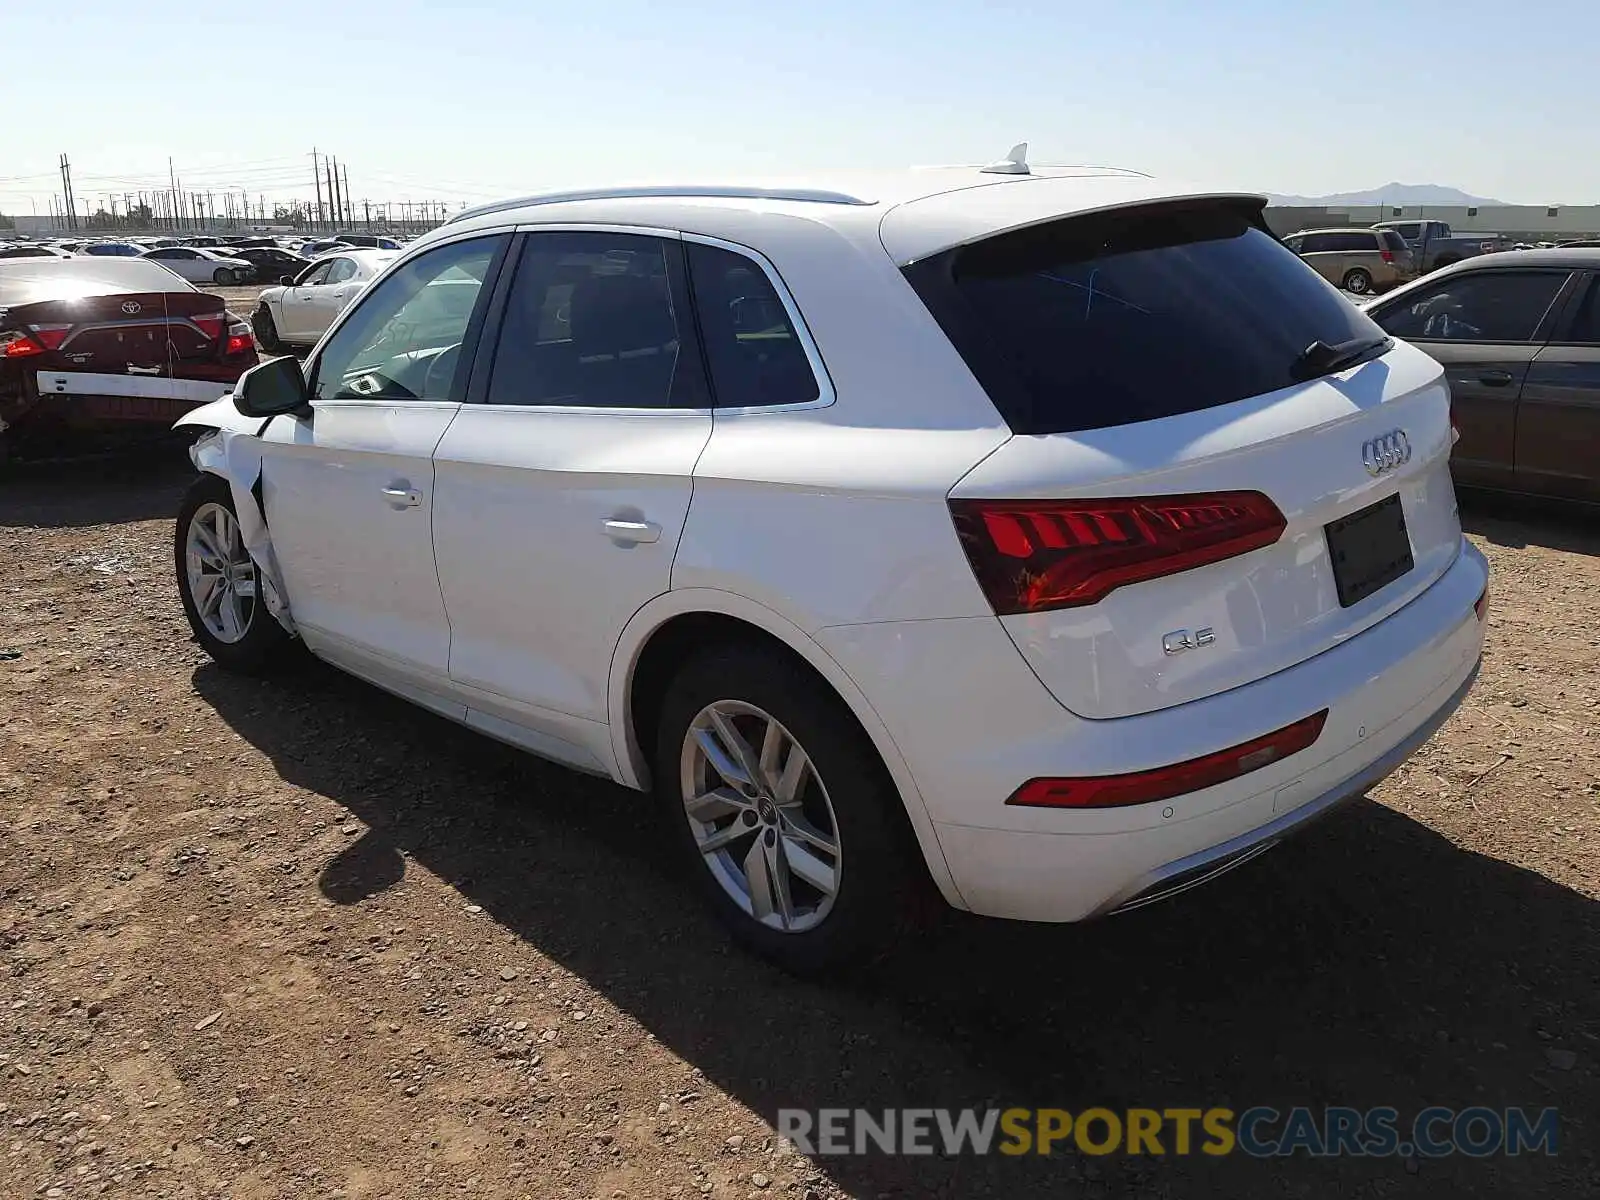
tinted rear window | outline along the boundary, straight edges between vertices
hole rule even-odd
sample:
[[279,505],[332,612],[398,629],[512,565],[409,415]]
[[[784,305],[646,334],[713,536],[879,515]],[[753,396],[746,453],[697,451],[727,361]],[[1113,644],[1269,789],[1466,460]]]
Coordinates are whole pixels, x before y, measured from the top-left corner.
[[1408,250],[1408,246],[1404,239],[1396,232],[1392,230],[1384,230],[1381,235],[1385,247],[1396,253]]
[[1294,363],[1311,342],[1340,343],[1383,336],[1378,328],[1260,225],[1253,210],[1211,205],[1158,207],[1065,219],[1042,227],[999,236],[908,266],[905,273],[1015,432],[1067,432],[1145,421],[1217,406],[1295,385]]
[[79,296],[113,294],[127,292],[191,292],[197,289],[157,262],[143,258],[51,258],[0,260],[0,306]]

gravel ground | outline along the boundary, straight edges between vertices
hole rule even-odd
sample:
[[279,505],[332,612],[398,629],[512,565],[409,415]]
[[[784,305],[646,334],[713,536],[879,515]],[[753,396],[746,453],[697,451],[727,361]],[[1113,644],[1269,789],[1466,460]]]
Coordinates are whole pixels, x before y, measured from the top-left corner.
[[[1592,621],[1600,585],[1600,531],[1590,519],[1476,503],[1465,517],[1496,570],[1486,669],[1463,710],[1398,775],[1312,832],[1181,900],[1079,928],[1017,926],[950,915],[892,962],[832,987],[796,983],[727,948],[662,855],[656,829],[637,796],[516,754],[313,663],[269,683],[233,678],[210,666],[190,639],[171,584],[171,518],[188,475],[171,461],[38,469],[0,485],[0,808],[10,821],[0,848],[0,1196],[275,1197],[782,1197],[1574,1197],[1600,1195],[1600,907],[1600,652]],[[1061,1106],[1065,1107],[1315,1105],[1559,1106],[1560,1155],[1479,1160],[1169,1158],[798,1158],[773,1139],[779,1106]]]

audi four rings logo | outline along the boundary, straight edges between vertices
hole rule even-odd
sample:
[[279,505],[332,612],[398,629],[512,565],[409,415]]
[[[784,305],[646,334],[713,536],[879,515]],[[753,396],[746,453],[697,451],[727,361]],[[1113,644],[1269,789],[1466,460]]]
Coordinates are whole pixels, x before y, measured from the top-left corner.
[[1363,443],[1362,455],[1364,465],[1369,475],[1378,476],[1410,461],[1412,451],[1408,437],[1404,430],[1397,429]]
[[130,300],[125,302],[121,305],[121,309],[125,314],[132,315],[141,311],[141,305],[135,301]]

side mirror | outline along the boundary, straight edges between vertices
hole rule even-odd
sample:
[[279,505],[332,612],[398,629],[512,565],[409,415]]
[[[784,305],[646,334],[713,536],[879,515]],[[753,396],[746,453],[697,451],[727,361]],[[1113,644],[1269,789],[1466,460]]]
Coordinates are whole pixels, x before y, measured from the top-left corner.
[[292,286],[295,280],[295,276],[286,274],[279,277],[278,282],[281,285],[288,286]]
[[286,356],[266,361],[241,375],[233,394],[234,405],[241,414],[250,417],[268,417],[289,413],[306,413],[310,412],[309,395],[300,363],[294,357]]

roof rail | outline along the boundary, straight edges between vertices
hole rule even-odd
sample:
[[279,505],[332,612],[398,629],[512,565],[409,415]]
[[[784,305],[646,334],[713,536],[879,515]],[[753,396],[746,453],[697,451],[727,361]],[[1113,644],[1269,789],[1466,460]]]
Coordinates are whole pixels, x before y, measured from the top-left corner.
[[542,193],[482,205],[466,209],[449,218],[445,223],[452,224],[471,218],[518,208],[567,202],[606,199],[653,198],[712,198],[757,199],[865,206],[875,201],[836,191],[821,189],[770,187],[649,185]]

